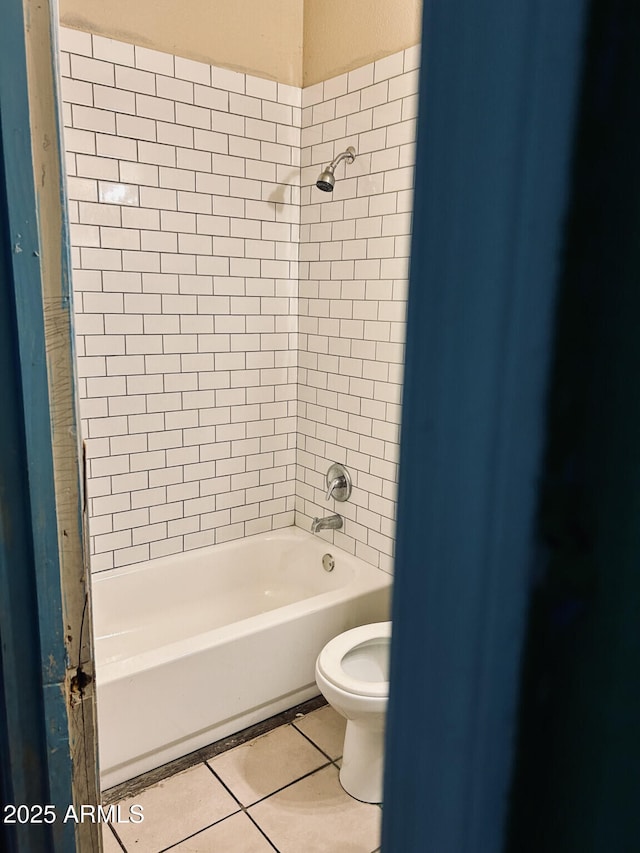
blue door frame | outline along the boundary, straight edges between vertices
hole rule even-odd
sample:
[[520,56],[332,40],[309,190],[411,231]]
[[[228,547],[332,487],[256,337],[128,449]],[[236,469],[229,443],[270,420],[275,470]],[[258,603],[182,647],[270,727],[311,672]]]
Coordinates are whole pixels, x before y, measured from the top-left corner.
[[[531,553],[531,530],[543,433],[544,400],[580,60],[586,0],[555,4],[532,0],[425,0],[424,29],[403,421],[397,556],[383,831],[383,853],[465,853],[501,850],[510,770],[518,672]],[[22,2],[5,3],[0,41],[0,101],[2,137],[2,265],[0,269],[0,354],[4,399],[0,441],[13,452],[0,455],[2,627],[2,792],[6,796],[71,802],[71,763],[66,742],[66,708],[60,688],[64,653],[46,373],[36,200],[33,188]],[[69,853],[75,845],[68,829],[26,828],[12,849]]]
[[[85,851],[98,850],[96,830],[87,833],[62,819],[78,788],[71,759],[85,748],[77,743],[74,719],[85,712],[82,683],[72,698],[74,669],[69,655],[78,622],[75,606],[84,576],[81,558],[76,564],[75,589],[62,589],[61,577],[70,565],[70,547],[61,538],[80,546],[82,522],[78,497],[79,468],[77,454],[60,465],[60,447],[67,447],[68,437],[56,434],[49,390],[49,374],[61,378],[60,365],[70,364],[70,311],[67,245],[61,245],[64,229],[53,239],[45,235],[53,230],[43,206],[51,184],[43,168],[36,191],[34,172],[36,139],[57,158],[60,150],[60,137],[51,100],[51,65],[41,80],[38,61],[52,57],[49,6],[47,1],[32,7],[17,0],[3,4],[0,31],[0,353],[0,386],[3,395],[0,428],[0,789],[3,804],[55,807],[56,821],[32,811],[10,824],[0,821],[0,847],[14,853],[67,853],[75,848],[77,835],[92,839]],[[48,318],[56,317],[57,327],[45,329],[44,281],[55,280],[60,303],[47,309]],[[39,103],[47,102],[52,125],[34,130],[31,116],[47,113],[35,110],[36,93]],[[63,399],[69,410],[63,421],[74,429],[73,393]],[[27,47],[37,60],[27,71]],[[63,195],[58,184],[53,187],[54,203]],[[55,467],[63,482],[56,488]],[[87,761],[96,754],[89,744]],[[64,389],[56,384],[58,398]],[[80,659],[73,661],[80,673]],[[45,40],[33,45],[39,35]]]
[[582,59],[587,2],[550,3],[533,0],[427,0],[424,16],[401,452],[382,853],[497,853],[502,849],[511,771],[520,661],[534,549],[533,527],[545,426],[547,379],[569,186],[572,139]]

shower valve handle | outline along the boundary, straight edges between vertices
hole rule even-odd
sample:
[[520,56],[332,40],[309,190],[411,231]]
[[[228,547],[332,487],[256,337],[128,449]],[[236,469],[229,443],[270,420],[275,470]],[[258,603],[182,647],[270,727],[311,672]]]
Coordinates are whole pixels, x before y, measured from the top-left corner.
[[342,502],[347,501],[351,495],[352,487],[352,483],[350,475],[346,468],[338,463],[333,463],[327,472],[326,479],[327,490],[325,498],[328,502],[332,497],[337,501]]
[[345,479],[342,475],[332,480],[328,488],[326,495],[327,502],[332,496],[335,489],[339,488],[343,488],[347,485]]

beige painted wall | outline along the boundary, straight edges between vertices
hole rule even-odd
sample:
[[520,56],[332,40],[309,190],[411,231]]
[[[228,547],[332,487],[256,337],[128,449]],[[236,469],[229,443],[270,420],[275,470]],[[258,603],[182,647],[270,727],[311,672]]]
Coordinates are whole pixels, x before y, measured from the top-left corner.
[[305,0],[304,11],[304,50],[303,85],[307,86],[332,77],[419,43],[421,39],[422,0]]
[[65,26],[87,31],[192,59],[299,86],[302,80],[303,0],[59,0],[61,24]]
[[416,44],[420,41],[422,0],[59,0],[61,23],[65,26],[86,31],[298,86],[316,83]]

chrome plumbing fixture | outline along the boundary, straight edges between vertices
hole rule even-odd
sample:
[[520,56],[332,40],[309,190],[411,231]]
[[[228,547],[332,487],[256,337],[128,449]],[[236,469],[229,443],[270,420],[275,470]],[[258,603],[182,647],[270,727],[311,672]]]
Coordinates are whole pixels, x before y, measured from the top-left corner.
[[327,192],[332,192],[335,184],[335,167],[345,158],[349,163],[353,163],[356,156],[356,152],[354,146],[349,146],[345,151],[337,155],[319,176],[316,182],[317,189]]
[[343,524],[343,520],[341,516],[336,514],[322,518],[313,518],[311,526],[311,532],[314,533],[324,529],[337,530],[342,528]]
[[323,567],[326,572],[331,572],[335,567],[335,560],[330,553],[326,553],[322,558],[322,563]]
[[342,465],[338,463],[333,463],[327,472],[326,479],[327,488],[326,497],[327,502],[331,497],[340,502],[348,501],[352,491],[352,483],[350,475],[346,468]]

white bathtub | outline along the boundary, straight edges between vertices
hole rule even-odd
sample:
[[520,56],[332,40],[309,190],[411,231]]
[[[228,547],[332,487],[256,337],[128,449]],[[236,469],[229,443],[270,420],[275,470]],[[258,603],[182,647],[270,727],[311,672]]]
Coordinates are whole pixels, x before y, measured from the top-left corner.
[[[318,694],[314,677],[314,661],[325,642],[350,627],[389,618],[390,576],[299,528],[290,528],[94,575],[92,590],[96,653],[99,742],[102,788],[110,787],[229,735]],[[329,551],[336,563],[333,572],[324,571],[321,558]]]

